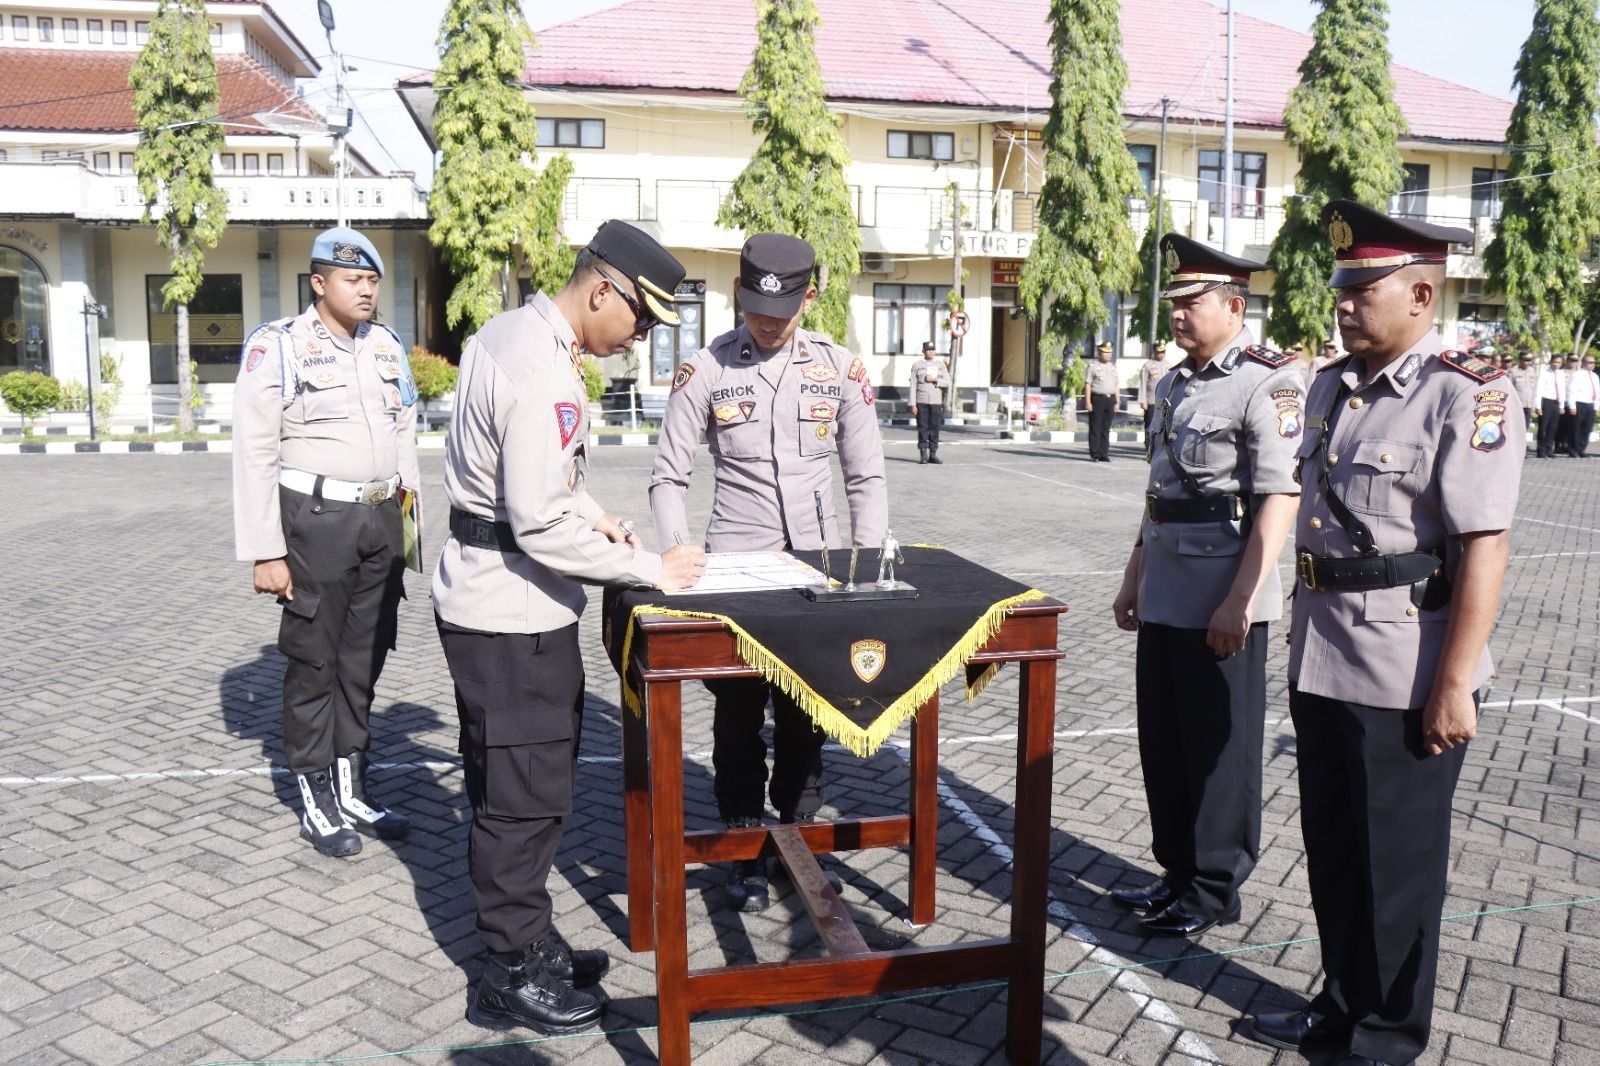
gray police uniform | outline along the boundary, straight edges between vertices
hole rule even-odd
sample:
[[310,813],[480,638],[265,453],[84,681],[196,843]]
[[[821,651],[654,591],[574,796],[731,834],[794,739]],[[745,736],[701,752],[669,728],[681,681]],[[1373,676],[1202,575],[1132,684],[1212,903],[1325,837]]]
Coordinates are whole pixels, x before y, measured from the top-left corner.
[[1089,448],[1091,459],[1098,461],[1109,461],[1110,431],[1118,405],[1120,378],[1115,363],[1095,360],[1088,364],[1086,370],[1086,387],[1089,393],[1089,413],[1090,431]]
[[[705,543],[710,552],[769,551],[841,546],[833,500],[833,457],[839,457],[850,515],[853,544],[876,547],[887,530],[887,495],[881,436],[875,413],[875,391],[862,360],[822,335],[798,329],[787,350],[763,355],[744,326],[716,339],[680,367],[666,409],[649,493],[658,544],[690,541],[685,505],[688,483],[701,440],[708,444],[716,472],[712,511]],[[717,699],[714,760],[719,811],[727,822],[761,819],[766,747],[759,733],[769,690],[775,705],[774,763],[769,797],[783,819],[812,815],[821,806],[821,747],[825,736],[791,700],[758,678],[707,683]],[[818,528],[815,492],[821,492],[826,526]]]
[[285,558],[293,581],[293,599],[284,603],[278,647],[288,660],[283,681],[284,754],[292,773],[307,775],[330,769],[337,759],[368,749],[368,720],[375,684],[396,638],[397,608],[403,593],[402,521],[396,490],[418,486],[414,407],[417,397],[404,346],[386,326],[364,322],[350,338],[329,331],[313,305],[298,316],[262,325],[245,341],[234,396],[233,425],[234,511],[237,558],[245,562]]
[[1299,493],[1292,470],[1303,427],[1303,377],[1291,358],[1254,344],[1244,329],[1228,347],[1201,367],[1187,357],[1159,383],[1156,394],[1146,515],[1142,522],[1138,591],[1137,703],[1141,759],[1152,824],[1152,851],[1176,900],[1194,917],[1217,916],[1237,906],[1238,890],[1256,865],[1259,847],[1267,624],[1282,617],[1282,589],[1273,567],[1251,604],[1251,630],[1242,652],[1220,660],[1205,641],[1210,621],[1234,584],[1255,513],[1266,495]]
[[943,361],[936,357],[932,359],[920,357],[913,364],[911,374],[911,402],[917,406],[916,420],[919,452],[926,458],[936,457],[939,445],[946,391],[952,384],[948,369]]

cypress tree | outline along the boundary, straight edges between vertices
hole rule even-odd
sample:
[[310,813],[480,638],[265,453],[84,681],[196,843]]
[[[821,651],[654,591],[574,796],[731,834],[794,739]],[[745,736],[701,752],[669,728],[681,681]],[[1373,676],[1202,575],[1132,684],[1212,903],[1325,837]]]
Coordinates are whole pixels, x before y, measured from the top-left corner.
[[1098,328],[1110,317],[1104,294],[1126,292],[1138,273],[1134,234],[1125,204],[1141,188],[1135,163],[1125,144],[1121,112],[1128,76],[1121,50],[1120,4],[1115,0],[1051,0],[1049,11],[1052,54],[1051,109],[1044,131],[1045,157],[1039,232],[1023,268],[1019,292],[1032,317],[1049,301],[1041,343],[1041,358],[1047,369],[1059,366],[1065,344]]
[[1284,115],[1287,141],[1300,152],[1295,196],[1287,202],[1284,222],[1272,245],[1269,259],[1276,272],[1267,333],[1281,348],[1302,342],[1314,350],[1329,333],[1336,293],[1327,286],[1333,270],[1333,248],[1320,221],[1320,211],[1330,199],[1345,198],[1380,208],[1403,186],[1404,172],[1396,140],[1408,127],[1395,101],[1387,41],[1387,5],[1385,0],[1321,0],[1322,10],[1312,22],[1312,46],[1299,67],[1301,81],[1291,93]]
[[161,289],[165,308],[176,312],[176,378],[179,392],[178,428],[185,433],[194,430],[193,388],[189,349],[188,308],[202,281],[206,249],[215,247],[227,225],[227,198],[215,184],[211,159],[224,145],[224,130],[220,121],[218,71],[210,43],[211,24],[201,0],[159,0],[146,42],[129,71],[139,135],[134,154],[134,170],[139,191],[146,205],[142,221],[156,223],[158,244],[170,253],[170,277]]
[[450,0],[437,38],[441,61],[434,82],[437,93],[434,129],[441,155],[430,196],[430,238],[457,279],[446,305],[447,323],[452,327],[465,320],[474,330],[506,308],[510,272],[522,265],[530,270],[536,289],[559,289],[570,272],[576,254],[565,244],[562,223],[565,189],[573,164],[563,152],[538,169],[536,113],[520,88],[526,61],[524,49],[537,44],[516,0]]
[[1594,0],[1537,0],[1532,30],[1523,46],[1514,77],[1519,91],[1506,136],[1512,153],[1501,195],[1504,207],[1495,238],[1484,254],[1491,288],[1506,295],[1507,324],[1512,330],[1535,329],[1545,350],[1572,351],[1574,326],[1585,314],[1586,293],[1581,258],[1600,236],[1600,190],[1594,182],[1600,155],[1596,147],[1596,115],[1600,105],[1600,29]]
[[819,272],[819,298],[801,322],[805,328],[825,333],[842,343],[847,329],[851,279],[859,271],[860,233],[845,172],[852,159],[841,133],[842,120],[828,111],[820,66],[815,53],[815,29],[820,20],[814,0],[755,0],[758,42],[740,88],[752,126],[764,138],[719,209],[717,224],[746,233],[777,232],[798,236],[814,246]]
[[[1165,257],[1157,252],[1161,237],[1174,229],[1167,202],[1163,201],[1159,217],[1153,213],[1139,248],[1138,261],[1140,266],[1141,286],[1130,309],[1128,335],[1149,342],[1151,309],[1150,288],[1152,277],[1156,278],[1156,288],[1159,292],[1169,284],[1173,272]],[[1156,310],[1156,343],[1169,343],[1172,339],[1170,320],[1170,301],[1158,300]]]

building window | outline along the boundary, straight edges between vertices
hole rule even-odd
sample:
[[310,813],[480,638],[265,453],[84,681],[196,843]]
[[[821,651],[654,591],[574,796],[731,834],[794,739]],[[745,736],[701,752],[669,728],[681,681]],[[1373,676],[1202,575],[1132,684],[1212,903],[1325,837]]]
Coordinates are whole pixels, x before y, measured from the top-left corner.
[[[1234,152],[1234,196],[1233,217],[1261,218],[1264,201],[1266,171],[1266,157],[1264,153]],[[1212,203],[1214,212],[1221,207],[1223,190],[1222,153],[1218,151],[1200,151],[1199,156],[1199,199]]]
[[211,25],[210,38],[214,47],[221,45],[222,31],[220,23],[214,22]]
[[17,249],[0,246],[0,374],[19,369],[49,372],[51,368],[49,344],[48,286],[42,270],[31,258]]
[[122,152],[118,154],[118,172],[125,174],[129,174],[133,173],[134,167],[134,153],[128,152]]
[[885,284],[874,284],[874,352],[881,354],[907,354],[920,353],[923,342],[932,340],[940,352],[949,353],[950,335],[942,325],[948,316],[948,296],[951,286]]
[[1155,184],[1156,147],[1151,145],[1128,145],[1128,151],[1135,161],[1141,183],[1146,194],[1150,195],[1154,192]]
[[1473,218],[1487,217],[1498,220],[1501,216],[1502,205],[1499,195],[1499,184],[1504,181],[1505,171],[1501,169],[1481,168],[1472,168],[1472,201],[1471,214]]
[[887,153],[890,158],[898,158],[949,161],[954,159],[954,133],[900,131],[890,130],[887,135]]
[[79,38],[79,20],[75,18],[63,18],[62,23],[62,38],[65,43],[77,43]]
[[605,147],[605,120],[585,119],[538,118],[537,123],[537,147],[584,148],[601,149]]
[[149,21],[135,21],[135,43],[142,46],[148,42],[149,30]]
[[90,19],[86,21],[87,42],[93,44],[99,44],[103,43],[103,21],[99,19]]
[[260,161],[259,154],[255,153],[242,153],[242,173],[247,176],[251,176],[258,175],[260,171]]
[[231,175],[236,173],[236,157],[234,153],[221,153],[219,156],[219,172],[225,175]]
[[112,20],[111,24],[112,40],[112,44],[124,45],[128,42],[127,29],[127,22],[124,20]]
[[7,162],[9,157],[7,149],[0,149],[0,162]]
[[38,23],[39,38],[41,42],[52,42],[54,39],[54,22],[52,18],[40,17]]
[[269,153],[267,156],[267,171],[269,175],[281,176],[284,172],[284,167],[285,159],[283,153]]
[[60,156],[59,150],[42,150],[40,156],[42,161],[56,161]]
[[109,173],[111,168],[111,154],[108,152],[95,152],[93,158],[93,165],[95,170],[102,173]]
[[1391,215],[1419,220],[1425,219],[1427,215],[1427,208],[1430,168],[1427,164],[1403,164],[1405,175],[1401,192],[1390,198],[1389,211]]
[[12,16],[11,21],[13,41],[28,41],[30,34],[29,21],[26,16]]
[[[194,299],[189,304],[190,353],[196,380],[202,383],[233,381],[237,374],[239,351],[244,339],[242,274],[224,274],[204,276]],[[165,308],[161,290],[169,275],[146,275],[151,383],[171,384],[176,382],[176,313]]]

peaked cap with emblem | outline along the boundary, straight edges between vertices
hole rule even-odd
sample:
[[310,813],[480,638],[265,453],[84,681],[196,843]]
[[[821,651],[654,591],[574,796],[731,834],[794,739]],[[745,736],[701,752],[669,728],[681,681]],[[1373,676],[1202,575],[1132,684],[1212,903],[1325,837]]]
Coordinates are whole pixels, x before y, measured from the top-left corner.
[[1230,255],[1200,242],[1174,233],[1162,236],[1161,243],[1167,267],[1173,272],[1169,284],[1161,293],[1162,298],[1171,299],[1197,295],[1223,284],[1239,284],[1248,286],[1252,272],[1270,269],[1266,264]]
[[335,227],[324,231],[315,238],[311,256],[312,263],[361,270],[372,270],[382,277],[384,273],[383,261],[373,244],[363,234],[349,227]]
[[741,250],[738,301],[742,311],[778,318],[791,318],[801,309],[805,294],[810,287],[815,263],[815,254],[811,245],[802,239],[784,234],[762,233],[749,237]]
[[675,306],[677,288],[687,273],[682,264],[656,240],[638,228],[620,220],[611,220],[601,224],[586,248],[631,280],[648,311],[662,323],[675,326],[680,322]]
[[1414,220],[1395,218],[1351,200],[1332,200],[1323,208],[1321,220],[1335,251],[1335,270],[1329,285],[1336,288],[1369,283],[1413,263],[1445,263],[1451,243],[1471,243],[1474,238],[1469,230]]

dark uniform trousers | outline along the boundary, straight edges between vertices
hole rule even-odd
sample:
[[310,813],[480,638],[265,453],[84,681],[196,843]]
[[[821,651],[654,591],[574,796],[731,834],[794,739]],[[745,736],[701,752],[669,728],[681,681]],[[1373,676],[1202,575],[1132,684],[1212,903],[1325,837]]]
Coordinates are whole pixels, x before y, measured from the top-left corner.
[[919,403],[916,416],[919,451],[936,453],[940,442],[940,429],[943,417],[943,404]]
[[1091,458],[1109,458],[1110,435],[1113,418],[1118,407],[1119,397],[1114,395],[1091,394],[1089,409],[1089,426],[1090,430],[1089,449]]
[[715,772],[714,789],[720,816],[727,822],[763,817],[762,790],[768,779],[767,748],[762,733],[769,694],[774,705],[773,752],[770,792],[772,805],[783,820],[815,814],[822,804],[822,748],[826,737],[794,700],[761,678],[731,678],[704,682],[715,699],[713,763]]
[[1562,418],[1561,409],[1557,400],[1545,399],[1540,401],[1541,405],[1537,439],[1537,457],[1553,457],[1558,443],[1558,428]]
[[281,488],[280,503],[294,598],[284,603],[278,647],[288,660],[282,685],[284,754],[291,772],[307,775],[333,766],[336,758],[367,749],[370,737],[368,723],[375,686],[396,639],[398,603],[404,595],[402,525],[397,499],[374,505],[333,501]]
[[1588,443],[1595,422],[1595,404],[1577,403],[1575,419],[1571,441],[1572,454],[1578,457],[1586,457]]
[[481,939],[491,953],[515,952],[548,936],[551,928],[551,898],[546,884],[573,802],[585,680],[576,624],[551,632],[528,634],[489,633],[455,626],[436,618],[440,640],[454,682],[466,792],[472,813],[468,858]]
[[1467,748],[1463,744],[1431,757],[1422,743],[1422,709],[1396,710],[1370,707],[1290,690],[1290,706],[1295,729],[1308,873],[1322,950],[1325,982],[1311,1009],[1353,1024],[1350,1053],[1397,1064],[1413,1062],[1427,1044],[1434,998],[1441,916],[1447,881],[1452,800]]
[[1243,651],[1221,660],[1206,643],[1206,630],[1142,623],[1138,629],[1136,667],[1138,738],[1152,829],[1152,852],[1179,900],[1197,916],[1214,917],[1232,907],[1241,886],[1255,868],[1259,852],[1265,702],[1266,622],[1252,625]]

